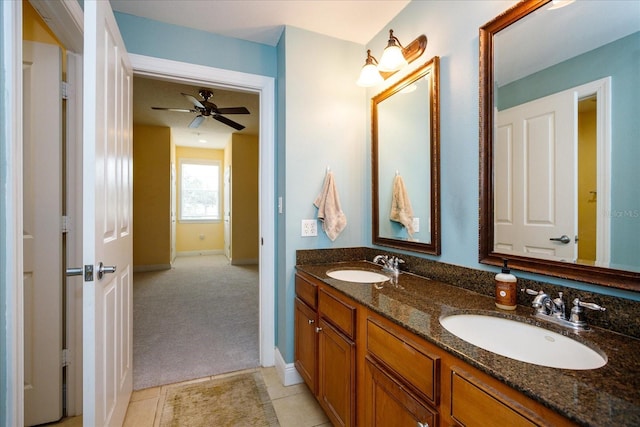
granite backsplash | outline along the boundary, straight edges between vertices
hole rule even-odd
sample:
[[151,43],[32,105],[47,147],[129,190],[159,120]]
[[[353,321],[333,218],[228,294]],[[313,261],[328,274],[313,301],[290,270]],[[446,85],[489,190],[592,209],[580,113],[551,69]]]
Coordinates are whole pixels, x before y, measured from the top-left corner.
[[[397,256],[405,261],[400,270],[447,283],[473,291],[483,295],[494,296],[495,288],[494,278],[496,273],[448,264],[415,256],[383,250],[364,247],[305,250],[297,250],[296,255],[296,265],[321,264],[350,261],[372,260],[376,255],[383,254]],[[576,297],[582,301],[595,303],[607,308],[604,312],[586,312],[589,325],[602,328],[636,338],[640,338],[640,302],[612,296],[560,286],[541,281],[530,280],[518,277],[518,289],[527,288],[537,290],[543,290],[552,297],[557,296],[558,292],[563,292],[563,297],[569,308]],[[531,306],[533,297],[522,292],[518,292],[518,305]],[[517,271],[512,272],[517,276]]]

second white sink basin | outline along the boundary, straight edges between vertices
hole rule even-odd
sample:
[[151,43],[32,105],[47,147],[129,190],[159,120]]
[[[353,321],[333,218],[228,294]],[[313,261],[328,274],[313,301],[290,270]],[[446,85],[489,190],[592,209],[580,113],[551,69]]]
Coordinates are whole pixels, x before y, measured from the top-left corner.
[[341,269],[327,272],[327,275],[332,278],[344,281],[360,283],[377,283],[391,280],[388,276],[378,273],[374,271],[367,270],[351,269]]
[[569,337],[532,325],[514,320],[487,315],[477,314],[454,314],[440,318],[440,322],[445,329],[465,341],[489,351],[507,357],[532,364],[563,369],[586,370],[600,368],[607,363],[607,356]]

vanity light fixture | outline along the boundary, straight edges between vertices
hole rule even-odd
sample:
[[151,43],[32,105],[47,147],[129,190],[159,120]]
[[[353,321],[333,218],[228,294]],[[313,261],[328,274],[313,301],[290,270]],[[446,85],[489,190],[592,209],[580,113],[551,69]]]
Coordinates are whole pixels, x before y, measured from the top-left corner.
[[367,87],[374,86],[379,84],[383,82],[384,80],[377,67],[378,61],[371,55],[371,51],[367,49],[367,56],[365,64],[362,69],[359,77],[356,83],[358,86]]
[[393,30],[389,29],[389,38],[387,47],[384,50],[379,64],[378,65],[379,70],[385,72],[394,72],[399,70],[408,65],[408,63],[404,56],[403,51],[404,49],[397,37],[393,36]]
[[367,56],[365,64],[356,83],[358,86],[367,87],[375,86],[381,83],[388,77],[409,64],[419,57],[426,49],[427,39],[425,35],[421,35],[413,41],[408,46],[403,47],[398,39],[393,34],[393,30],[389,30],[389,39],[388,44],[384,51],[380,61],[377,61],[375,57],[371,55],[371,51],[367,49]]

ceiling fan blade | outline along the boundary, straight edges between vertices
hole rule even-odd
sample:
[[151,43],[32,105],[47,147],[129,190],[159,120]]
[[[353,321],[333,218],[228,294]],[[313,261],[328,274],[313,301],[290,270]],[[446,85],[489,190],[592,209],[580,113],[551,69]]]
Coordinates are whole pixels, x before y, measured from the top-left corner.
[[201,102],[191,95],[180,93],[189,100],[194,106],[205,109],[205,107]]
[[150,107],[154,110],[160,110],[176,112],[185,112],[194,113],[199,111],[192,109],[184,109],[174,108],[154,107]]
[[220,114],[250,114],[249,110],[247,108],[243,107],[230,107],[226,108],[218,108],[217,111]]
[[198,128],[204,120],[204,116],[200,115],[197,115],[189,125],[188,127],[191,128]]
[[242,125],[227,118],[223,116],[217,115],[212,115],[213,119],[217,120],[237,130],[241,130],[245,128],[246,127]]

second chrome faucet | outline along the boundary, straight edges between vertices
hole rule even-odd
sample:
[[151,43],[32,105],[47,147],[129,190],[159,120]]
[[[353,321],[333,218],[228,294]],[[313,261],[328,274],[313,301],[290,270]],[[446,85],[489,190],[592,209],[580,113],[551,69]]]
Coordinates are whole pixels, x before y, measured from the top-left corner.
[[595,311],[605,311],[605,308],[594,303],[580,301],[578,297],[573,300],[573,305],[569,317],[566,316],[566,310],[562,292],[559,292],[559,296],[553,299],[543,291],[537,291],[530,289],[523,289],[522,291],[530,295],[535,295],[532,305],[536,309],[535,316],[542,319],[550,321],[557,324],[575,329],[587,330],[589,328],[584,315],[584,308],[588,308]]

